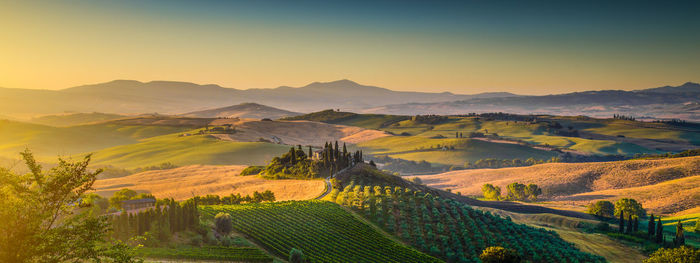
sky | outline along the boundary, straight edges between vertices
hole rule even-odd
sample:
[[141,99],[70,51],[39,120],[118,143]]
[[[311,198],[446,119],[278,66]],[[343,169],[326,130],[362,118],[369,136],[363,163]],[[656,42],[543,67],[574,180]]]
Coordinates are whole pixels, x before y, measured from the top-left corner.
[[632,90],[700,81],[700,1],[322,1],[59,1],[0,1],[0,88],[59,89],[120,79],[183,81],[242,89],[305,85],[312,82],[348,79],[364,84],[405,91],[450,92],[466,94],[501,91],[523,94],[548,94],[588,90],[617,89]]

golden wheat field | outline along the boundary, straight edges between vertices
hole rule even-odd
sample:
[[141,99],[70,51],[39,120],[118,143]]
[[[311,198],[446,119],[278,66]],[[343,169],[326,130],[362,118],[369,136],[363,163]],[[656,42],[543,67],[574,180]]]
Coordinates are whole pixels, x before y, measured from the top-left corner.
[[274,193],[277,200],[301,200],[313,198],[325,191],[325,184],[323,180],[268,180],[253,176],[238,176],[246,166],[240,165],[217,166],[207,165],[191,165],[172,169],[142,172],[124,177],[108,179],[97,180],[94,185],[97,193],[104,196],[111,196],[114,192],[124,188],[128,188],[140,192],[149,192],[159,198],[173,198],[177,200],[187,199],[193,196],[211,194],[222,195],[237,194],[246,195],[251,194],[255,191],[261,192],[269,189]]
[[513,168],[467,170],[455,171],[433,175],[419,176],[427,185],[443,189],[447,189],[467,195],[481,195],[481,186],[488,183],[501,187],[504,196],[507,185],[513,182],[538,184],[543,190],[542,198],[554,201],[576,205],[585,205],[595,200],[614,200],[624,197],[636,198],[654,213],[675,213],[700,206],[700,181],[700,157],[686,157],[682,158],[651,160],[635,160],[612,162],[588,163],[555,163]]

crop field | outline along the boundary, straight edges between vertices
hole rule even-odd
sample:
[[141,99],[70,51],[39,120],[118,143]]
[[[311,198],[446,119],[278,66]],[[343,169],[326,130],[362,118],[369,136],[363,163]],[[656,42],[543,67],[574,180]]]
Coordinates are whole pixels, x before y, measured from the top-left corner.
[[[557,153],[549,151],[536,149],[529,147],[516,144],[495,143],[472,139],[442,138],[432,138],[420,136],[391,136],[360,143],[356,145],[365,152],[376,155],[387,155],[393,158],[399,158],[408,160],[419,161],[424,160],[433,163],[445,165],[464,165],[465,161],[473,162],[480,159],[490,158],[503,159],[513,159],[517,158],[523,160],[531,158],[542,160],[547,160],[557,155]],[[448,149],[441,149],[446,146]]]
[[255,142],[241,142],[223,141],[207,135],[196,135],[180,137],[175,133],[143,140],[138,143],[113,147],[97,151],[93,157],[93,165],[111,165],[128,169],[160,164],[164,162],[170,162],[177,165],[190,165],[194,164],[215,165],[240,164],[247,165],[264,165],[271,159],[289,150],[289,146],[269,143]]
[[341,191],[334,191],[327,199],[352,208],[360,214],[405,242],[426,253],[450,262],[480,262],[477,256],[488,246],[501,246],[515,250],[527,260],[534,262],[591,262],[604,261],[599,257],[579,251],[575,246],[563,240],[554,232],[513,223],[509,218],[502,218],[489,212],[485,213],[453,200],[439,198],[399,187],[356,184],[352,182]]
[[273,258],[260,249],[253,247],[218,247],[214,246],[196,247],[185,247],[182,246],[175,248],[142,247],[137,250],[136,254],[141,257],[157,259],[190,260],[211,260],[222,261],[245,262],[273,262]]
[[204,217],[212,217],[219,212],[229,213],[234,218],[233,223],[234,230],[246,236],[269,251],[283,258],[288,258],[291,248],[301,249],[306,257],[312,262],[439,262],[439,260],[392,240],[357,218],[338,205],[327,201],[314,200],[310,201],[293,201],[270,203],[231,205],[199,206]]

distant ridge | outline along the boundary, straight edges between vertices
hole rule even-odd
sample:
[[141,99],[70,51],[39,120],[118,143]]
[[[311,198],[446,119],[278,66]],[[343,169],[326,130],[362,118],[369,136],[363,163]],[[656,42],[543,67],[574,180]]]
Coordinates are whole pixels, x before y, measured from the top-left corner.
[[182,115],[187,117],[210,118],[217,118],[221,117],[232,118],[236,117],[247,118],[261,119],[265,118],[276,119],[301,115],[301,113],[292,112],[268,106],[255,103],[242,103],[240,104],[226,107],[197,111],[184,114]]

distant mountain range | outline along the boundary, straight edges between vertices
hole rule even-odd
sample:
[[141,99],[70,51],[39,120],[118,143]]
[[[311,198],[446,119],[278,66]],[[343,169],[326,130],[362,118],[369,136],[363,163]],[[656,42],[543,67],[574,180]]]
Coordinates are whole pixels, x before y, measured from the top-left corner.
[[362,85],[349,80],[341,80],[330,82],[315,82],[302,87],[292,87],[284,86],[272,89],[251,89],[245,90],[226,88],[216,85],[200,85],[186,82],[154,81],[146,83],[132,80],[116,80],[110,82],[76,87],[60,90],[41,90],[0,88],[0,115],[26,119],[37,115],[56,114],[67,112],[99,112],[119,114],[157,113],[166,114],[188,114],[192,116],[223,117],[232,111],[224,107],[249,102],[256,103],[282,109],[279,116],[299,112],[311,112],[331,108],[351,111],[402,114],[462,114],[470,112],[494,112],[537,113],[571,115],[611,116],[614,112],[620,114],[632,113],[636,116],[671,117],[694,120],[700,120],[697,105],[700,101],[700,85],[690,82],[676,87],[668,86],[644,90],[628,91],[613,90],[580,92],[545,96],[523,96],[504,92],[463,95],[446,92],[436,93],[394,91],[379,87]]

